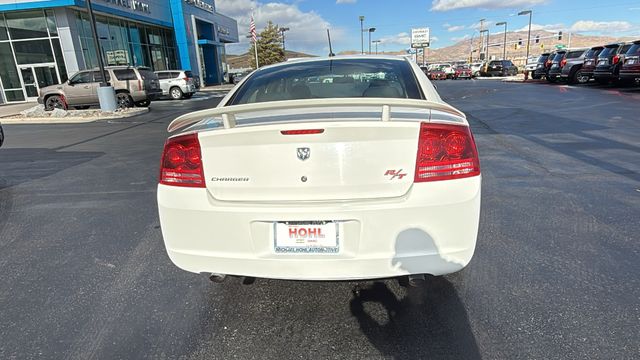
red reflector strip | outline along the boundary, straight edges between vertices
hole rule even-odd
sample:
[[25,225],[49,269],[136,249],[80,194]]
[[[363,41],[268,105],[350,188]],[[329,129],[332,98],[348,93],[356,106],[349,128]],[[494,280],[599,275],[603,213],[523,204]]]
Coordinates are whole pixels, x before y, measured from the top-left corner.
[[281,131],[282,136],[283,135],[301,135],[316,134],[320,134],[324,133],[324,129],[302,129],[300,130],[285,130]]

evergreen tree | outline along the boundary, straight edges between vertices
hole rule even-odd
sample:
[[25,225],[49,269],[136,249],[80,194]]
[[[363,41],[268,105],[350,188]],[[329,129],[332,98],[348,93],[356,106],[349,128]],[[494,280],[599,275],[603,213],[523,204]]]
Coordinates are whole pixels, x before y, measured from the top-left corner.
[[[269,21],[265,29],[258,34],[258,59],[260,67],[267,65],[278,63],[285,60],[284,50],[283,50],[278,26]],[[249,51],[250,64],[252,68],[256,69],[254,44],[252,42]]]

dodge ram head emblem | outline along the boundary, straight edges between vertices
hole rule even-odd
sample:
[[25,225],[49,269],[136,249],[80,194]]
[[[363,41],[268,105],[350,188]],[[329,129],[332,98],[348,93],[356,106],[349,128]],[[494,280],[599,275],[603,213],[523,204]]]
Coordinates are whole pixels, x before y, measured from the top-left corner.
[[297,148],[297,157],[301,160],[303,161],[308,159],[310,156],[310,148],[304,147],[302,148]]

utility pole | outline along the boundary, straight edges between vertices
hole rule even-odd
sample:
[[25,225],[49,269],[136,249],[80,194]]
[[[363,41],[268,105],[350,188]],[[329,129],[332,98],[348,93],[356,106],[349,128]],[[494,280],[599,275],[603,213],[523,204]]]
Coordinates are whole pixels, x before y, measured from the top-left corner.
[[364,16],[359,16],[359,19],[361,27],[361,54],[364,54],[364,50],[363,33],[364,33],[363,22],[365,18]]
[[480,39],[479,56],[484,53],[484,39],[483,35],[484,31],[484,23],[485,19],[483,18],[484,19],[480,19]]
[[285,59],[286,61],[286,57],[285,40],[285,32],[290,30],[290,28],[288,27],[280,27],[279,30],[281,32],[282,40],[282,45]]
[[378,43],[382,42],[380,41],[382,40],[373,40],[372,43],[375,43],[375,53],[377,56],[378,52]]
[[495,24],[498,26],[504,25],[504,33],[503,50],[503,60],[506,60],[506,49],[507,31],[507,22],[500,22]]
[[532,18],[532,10],[526,10],[518,13],[519,16],[524,15],[529,15],[529,21],[528,32],[527,45],[526,58],[525,63],[528,62],[529,55],[530,49],[531,26]]
[[114,88],[107,82],[106,73],[104,65],[102,49],[99,43],[97,33],[95,17],[94,17],[91,0],[86,0],[87,9],[88,9],[89,18],[91,25],[92,34],[97,54],[98,65],[102,80],[98,89],[98,96],[100,107],[102,111],[112,111],[116,110],[117,106]]

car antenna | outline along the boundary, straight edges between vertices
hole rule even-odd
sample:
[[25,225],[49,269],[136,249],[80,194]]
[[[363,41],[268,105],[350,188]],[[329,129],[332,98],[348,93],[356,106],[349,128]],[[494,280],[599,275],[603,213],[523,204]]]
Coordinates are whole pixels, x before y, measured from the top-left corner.
[[327,27],[327,32],[329,48],[329,57],[334,57],[335,55],[332,50],[332,47],[330,35],[330,31]]

